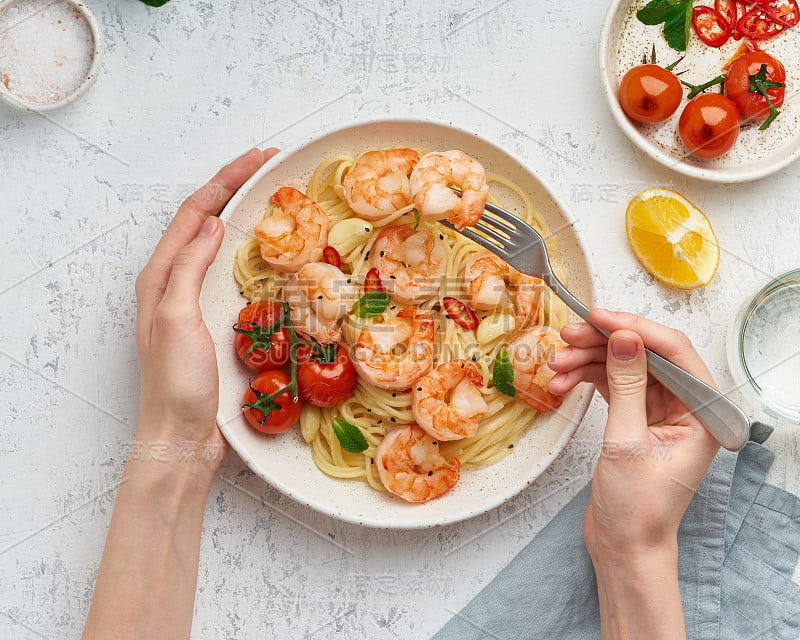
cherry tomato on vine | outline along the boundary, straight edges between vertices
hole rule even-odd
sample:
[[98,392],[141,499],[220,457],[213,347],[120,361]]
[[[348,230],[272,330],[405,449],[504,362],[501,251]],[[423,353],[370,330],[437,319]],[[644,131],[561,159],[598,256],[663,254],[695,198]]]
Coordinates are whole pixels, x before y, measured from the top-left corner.
[[298,360],[297,377],[300,396],[314,406],[323,407],[331,407],[339,405],[352,395],[357,379],[357,373],[346,348],[338,343],[311,346],[303,345],[298,349]]
[[[734,103],[743,118],[764,119],[770,114],[770,109],[765,98],[761,94],[749,91],[751,82],[750,77],[758,74],[762,65],[766,65],[766,77],[769,82],[785,83],[786,74],[783,64],[772,56],[762,51],[756,51],[745,53],[735,59],[730,66],[724,85],[725,93]],[[775,87],[765,90],[774,108],[782,107],[785,95],[785,87]]]
[[250,386],[244,395],[242,408],[247,422],[255,429],[263,433],[274,434],[285,432],[298,422],[303,402],[300,398],[296,403],[290,390],[279,392],[292,382],[290,376],[282,371],[267,371],[259,375],[250,382]]
[[250,304],[241,309],[238,316],[238,322],[234,329],[236,333],[234,345],[238,356],[247,367],[256,371],[265,371],[279,369],[288,363],[290,354],[290,345],[288,332],[285,327],[273,332],[268,331],[272,326],[282,318],[284,313],[283,306],[277,303],[260,301]]
[[643,64],[632,68],[625,75],[620,83],[619,94],[620,105],[627,116],[638,122],[653,123],[664,121],[676,111],[681,102],[683,95],[681,84],[675,74],[662,67],[655,64]]
[[680,138],[691,153],[704,158],[715,158],[727,152],[737,140],[740,128],[739,112],[732,101],[719,93],[703,93],[689,101],[681,114],[678,127]]

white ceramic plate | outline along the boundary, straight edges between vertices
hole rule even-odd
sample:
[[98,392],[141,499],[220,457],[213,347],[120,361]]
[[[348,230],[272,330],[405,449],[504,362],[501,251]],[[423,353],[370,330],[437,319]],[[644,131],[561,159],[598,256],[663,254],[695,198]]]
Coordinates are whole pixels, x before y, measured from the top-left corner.
[[476,135],[449,125],[419,120],[390,119],[362,122],[327,132],[273,158],[233,197],[221,216],[226,222],[226,235],[218,257],[210,269],[201,298],[203,314],[216,343],[220,375],[220,406],[217,420],[227,440],[254,472],[291,498],[333,517],[365,526],[408,529],[428,527],[456,522],[492,509],[522,490],[543,472],[568,442],[591,401],[592,389],[584,385],[567,395],[560,410],[537,420],[511,454],[497,464],[482,469],[465,471],[456,487],[441,498],[422,504],[409,504],[389,494],[373,490],[365,482],[332,479],[317,469],[297,428],[276,436],[263,436],[247,426],[240,412],[241,397],[251,376],[234,354],[232,325],[245,301],[240,295],[232,273],[236,248],[261,218],[271,194],[280,186],[289,185],[305,190],[310,173],[323,158],[343,152],[356,154],[369,148],[408,145],[434,150],[461,149],[482,162],[489,172],[503,174],[525,188],[553,230],[561,229],[557,234],[574,293],[588,304],[595,302],[594,271],[589,254],[567,214],[550,192],[518,159]]
[[[640,23],[634,13],[646,4],[646,0],[612,0],[601,31],[599,52],[601,76],[608,104],[616,121],[625,134],[648,155],[667,167],[685,175],[716,182],[729,183],[749,181],[769,175],[783,168],[800,156],[800,101],[797,96],[800,85],[800,26],[789,29],[782,34],[761,44],[764,49],[783,63],[786,69],[786,99],[780,115],[765,132],[758,131],[758,125],[743,129],[734,147],[720,158],[704,159],[688,154],[677,133],[678,120],[687,101],[686,97],[674,115],[659,124],[639,124],[629,119],[621,109],[617,98],[619,83],[629,69],[641,63],[643,54],[649,54],[655,42],[658,64],[666,66],[683,55],[669,48],[661,32],[663,25],[650,26]],[[685,58],[675,71],[687,70],[681,78],[696,85],[720,75],[723,66],[734,54],[742,41],[729,40],[723,47],[716,49],[703,44],[690,27],[691,35]]]

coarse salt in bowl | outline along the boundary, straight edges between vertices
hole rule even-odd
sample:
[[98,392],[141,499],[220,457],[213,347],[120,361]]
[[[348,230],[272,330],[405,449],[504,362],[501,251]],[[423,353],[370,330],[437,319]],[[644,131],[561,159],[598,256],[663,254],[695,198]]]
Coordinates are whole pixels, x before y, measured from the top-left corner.
[[0,98],[16,108],[38,112],[52,111],[69,105],[86,92],[97,78],[103,51],[103,38],[95,17],[83,3],[72,0],[0,0]]

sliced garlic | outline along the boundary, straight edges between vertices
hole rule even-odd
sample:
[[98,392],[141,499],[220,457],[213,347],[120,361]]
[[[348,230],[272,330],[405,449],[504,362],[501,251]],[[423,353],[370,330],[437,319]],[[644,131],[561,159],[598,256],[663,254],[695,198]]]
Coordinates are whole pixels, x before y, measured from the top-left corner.
[[373,230],[373,224],[360,218],[350,218],[341,221],[333,225],[330,229],[328,235],[328,244],[337,250],[341,256],[346,256],[359,246],[365,242]]
[[476,331],[476,337],[480,345],[485,345],[506,334],[513,332],[516,328],[516,319],[511,315],[503,312],[490,315],[485,318],[480,322]]

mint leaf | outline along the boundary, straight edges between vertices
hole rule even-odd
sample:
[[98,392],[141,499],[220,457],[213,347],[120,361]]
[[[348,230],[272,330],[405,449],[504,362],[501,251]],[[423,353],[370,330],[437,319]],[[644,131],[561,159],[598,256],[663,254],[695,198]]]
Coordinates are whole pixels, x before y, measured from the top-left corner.
[[663,32],[668,45],[676,51],[686,51],[689,39],[689,29],[692,11],[692,5],[691,0],[679,5],[674,15],[669,18],[665,23]]
[[370,291],[360,298],[353,306],[352,313],[358,317],[367,318],[383,313],[388,307],[390,302],[390,298],[389,294],[383,291]]
[[638,11],[636,15],[638,20],[644,24],[649,25],[655,25],[663,23],[671,17],[675,6],[668,0],[652,0]]
[[493,384],[496,389],[507,396],[516,397],[516,390],[514,386],[514,373],[511,361],[508,353],[506,349],[501,349],[498,353],[495,360],[493,368]]
[[689,37],[689,27],[692,11],[692,0],[652,0],[637,12],[636,16],[642,24],[653,25],[664,23],[663,34],[670,47],[678,51],[685,51],[688,45]]
[[342,418],[335,418],[332,423],[333,430],[343,449],[352,453],[360,453],[367,449],[369,445],[360,429]]

